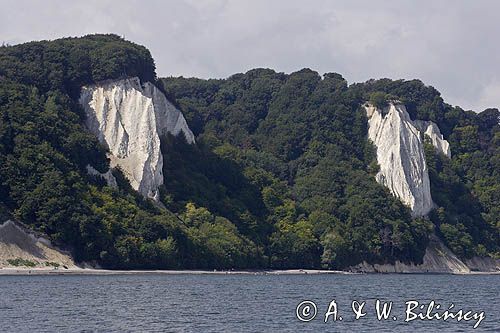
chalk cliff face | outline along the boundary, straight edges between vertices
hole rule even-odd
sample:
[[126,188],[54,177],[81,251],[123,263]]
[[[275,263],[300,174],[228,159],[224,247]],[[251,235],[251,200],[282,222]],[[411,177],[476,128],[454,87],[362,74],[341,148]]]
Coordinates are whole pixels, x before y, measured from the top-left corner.
[[448,142],[444,140],[437,126],[433,122],[417,121],[412,121],[404,105],[392,103],[383,110],[368,104],[364,106],[367,113],[369,129],[368,134],[369,139],[374,143],[377,149],[377,160],[380,166],[380,170],[376,176],[377,181],[390,189],[394,195],[411,208],[413,216],[423,216],[430,212],[434,205],[431,197],[429,177],[424,152],[424,134],[428,135],[436,149],[447,156],[451,156]]
[[120,80],[104,82],[82,88],[80,102],[84,108],[87,116],[86,125],[98,138],[100,142],[104,144],[109,148],[112,167],[119,166],[129,180],[132,187],[143,195],[154,199],[158,199],[158,188],[164,182],[162,173],[163,159],[160,149],[160,136],[167,133],[177,135],[182,132],[190,144],[194,142],[194,136],[187,124],[181,112],[171,104],[160,90],[151,83],[147,82],[142,85],[138,78],[129,78]]
[[451,152],[450,147],[448,141],[444,139],[442,135],[438,126],[434,122],[430,121],[415,120],[413,123],[422,133],[430,138],[431,142],[437,151],[438,152],[450,158],[451,158]]

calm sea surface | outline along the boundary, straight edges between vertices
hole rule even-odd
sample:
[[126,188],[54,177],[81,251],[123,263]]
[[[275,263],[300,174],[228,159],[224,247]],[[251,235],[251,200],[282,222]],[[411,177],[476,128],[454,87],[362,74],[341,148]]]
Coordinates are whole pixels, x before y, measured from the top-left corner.
[[[434,300],[447,310],[452,302],[455,311],[459,309],[485,312],[485,318],[475,331],[500,332],[500,275],[453,276],[448,275],[169,275],[144,275],[90,276],[0,276],[0,331],[5,332],[234,332],[399,332],[471,332],[476,321],[430,321],[416,320],[405,323],[405,301],[414,300],[424,304]],[[309,322],[300,322],[296,316],[296,306],[304,300],[314,301],[317,308],[317,316]],[[375,300],[393,301],[392,311],[388,320],[377,321],[375,310]],[[339,314],[343,320],[323,322],[329,303],[335,299]],[[368,314],[356,321],[350,304],[354,300],[367,302],[363,309]]]

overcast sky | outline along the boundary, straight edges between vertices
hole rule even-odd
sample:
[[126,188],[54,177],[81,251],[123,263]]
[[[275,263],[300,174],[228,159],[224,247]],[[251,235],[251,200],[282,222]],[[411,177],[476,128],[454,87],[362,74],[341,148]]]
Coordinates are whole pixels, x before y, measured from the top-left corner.
[[211,78],[221,78],[257,67],[267,67],[288,73],[307,67],[320,72],[339,72],[351,83],[365,81],[371,78],[418,78],[440,90],[448,103],[479,111],[489,107],[500,107],[500,1],[492,0],[375,1],[371,0],[322,1],[264,0],[235,1],[213,0],[143,1],[127,0],[114,1],[98,0],[74,1],[12,1],[0,0],[0,42],[15,44],[31,40],[50,39],[66,36],[79,36],[91,33],[115,33],[150,49],[155,59],[158,76],[177,76]]

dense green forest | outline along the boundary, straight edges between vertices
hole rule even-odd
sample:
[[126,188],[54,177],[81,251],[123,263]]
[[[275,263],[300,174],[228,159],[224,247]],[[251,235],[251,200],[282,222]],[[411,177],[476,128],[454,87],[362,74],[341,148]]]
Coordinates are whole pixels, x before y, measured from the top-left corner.
[[[383,79],[349,86],[340,74],[328,73],[321,76],[308,68],[288,75],[267,69],[256,69],[221,80],[174,78],[157,79],[153,60],[148,50],[114,35],[92,35],[85,37],[36,42],[0,48],[0,216],[12,216],[33,228],[47,233],[54,242],[71,250],[77,260],[95,262],[107,268],[344,268],[365,260],[370,262],[421,261],[431,232],[436,232],[459,256],[489,255],[498,256],[500,252],[500,138],[498,109],[490,109],[478,114],[447,105],[436,90],[417,80],[409,81]],[[197,145],[188,145],[182,137],[165,136],[161,138],[165,183],[161,190],[162,208],[134,192],[119,169],[112,170],[120,185],[117,189],[109,187],[100,179],[86,174],[86,165],[91,164],[104,173],[109,167],[105,148],[84,128],[84,113],[77,101],[81,86],[89,83],[137,75],[141,80],[155,82],[180,109],[197,138]],[[434,201],[439,207],[426,218],[412,219],[409,210],[373,179],[378,170],[373,146],[367,139],[367,119],[360,105],[368,99],[377,104],[384,103],[389,97],[404,101],[413,119],[435,120],[451,145],[453,156],[450,160],[436,154],[430,146],[426,150]]]
[[[177,102],[198,137],[198,142],[218,155],[236,162],[254,185],[258,187],[268,212],[267,223],[274,227],[267,246],[272,265],[306,265],[301,260],[333,268],[344,267],[365,260],[376,262],[391,261],[395,259],[420,261],[430,233],[435,232],[458,254],[465,258],[477,255],[499,255],[499,211],[500,175],[498,110],[491,109],[478,114],[447,105],[436,90],[417,80],[410,81],[382,79],[349,86],[339,74],[327,73],[323,77],[307,68],[289,75],[266,69],[256,69],[243,74],[236,74],[225,80],[207,80],[179,78],[168,78],[161,80],[169,97]],[[381,107],[391,98],[403,101],[413,119],[431,120],[437,123],[450,143],[453,154],[451,161],[427,147],[426,152],[429,165],[433,197],[438,207],[428,218],[412,220],[407,209],[384,188],[376,183],[373,176],[378,170],[373,147],[367,140],[366,116],[360,105],[367,100]],[[183,193],[181,184],[167,183],[167,188],[176,200],[196,202],[203,199],[194,193]],[[294,211],[285,218],[275,214],[287,207]],[[226,214],[214,207],[214,212]],[[177,155],[182,160],[186,155]]]

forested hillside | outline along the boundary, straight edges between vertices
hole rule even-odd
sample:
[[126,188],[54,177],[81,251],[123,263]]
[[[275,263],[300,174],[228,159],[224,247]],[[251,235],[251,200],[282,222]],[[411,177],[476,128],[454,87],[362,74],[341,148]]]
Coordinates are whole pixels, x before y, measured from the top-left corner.
[[[454,252],[463,258],[499,254],[500,165],[498,109],[489,109],[479,114],[446,104],[435,89],[417,80],[410,81],[382,79],[349,86],[339,74],[327,73],[323,77],[307,68],[289,75],[266,69],[256,69],[243,74],[236,74],[225,80],[208,80],[177,78],[163,78],[164,87],[171,98],[176,100],[198,136],[198,142],[218,155],[237,162],[254,185],[260,189],[264,203],[268,211],[267,223],[275,227],[269,239],[270,256],[275,265],[294,263],[301,267],[321,253],[321,263],[330,267],[342,267],[356,263],[363,259],[378,262],[390,261],[396,259],[420,261],[429,235],[434,230]],[[411,219],[408,210],[374,179],[377,167],[373,146],[366,140],[367,126],[365,111],[360,106],[367,100],[381,107],[390,99],[397,99],[406,105],[412,119],[430,120],[438,124],[451,146],[452,160],[440,155],[429,145],[426,150],[432,194],[437,207],[427,219]],[[201,202],[207,198],[194,192],[184,193],[179,183],[171,182],[166,184],[175,199]]]
[[118,189],[109,188],[102,179],[88,175],[85,168],[88,163],[104,173],[108,168],[109,162],[106,157],[105,150],[83,125],[84,112],[77,102],[81,85],[101,80],[137,76],[143,80],[155,81],[155,66],[148,50],[113,35],[95,35],[82,38],[72,38],[43,42],[34,42],[0,49],[0,207],[22,222],[48,234],[56,244],[67,247],[79,261],[94,261],[108,268],[247,267],[259,267],[261,256],[257,246],[238,233],[230,222],[214,217],[201,208],[193,207],[183,213],[181,218],[143,198],[133,191],[119,170],[112,171],[120,184]]
[[[478,114],[447,105],[436,90],[418,81],[377,80],[349,86],[339,74],[329,73],[322,76],[308,68],[288,75],[267,69],[257,69],[222,80],[174,78],[157,79],[153,60],[148,50],[114,35],[92,35],[85,37],[36,42],[0,48],[0,217],[10,215],[37,230],[47,233],[55,243],[70,249],[77,260],[95,262],[107,268],[343,268],[362,262],[421,261],[431,233],[436,232],[453,251],[464,258],[480,255],[498,256],[500,252],[500,150],[499,111],[491,108]],[[143,198],[132,189],[119,169],[113,169],[119,188],[108,187],[101,178],[88,175],[85,167],[90,164],[103,173],[110,168],[105,149],[84,126],[85,115],[78,102],[81,86],[95,82],[134,76],[155,83],[183,113],[196,138],[196,145],[189,145],[182,137],[162,136],[164,186],[160,187],[161,204]],[[361,106],[366,100],[382,106],[390,98],[404,102],[413,118],[435,121],[451,145],[452,160],[439,155],[429,146],[426,150],[433,199],[438,206],[427,218],[412,219],[409,210],[373,177],[378,170],[374,146],[367,140],[367,118]]]

